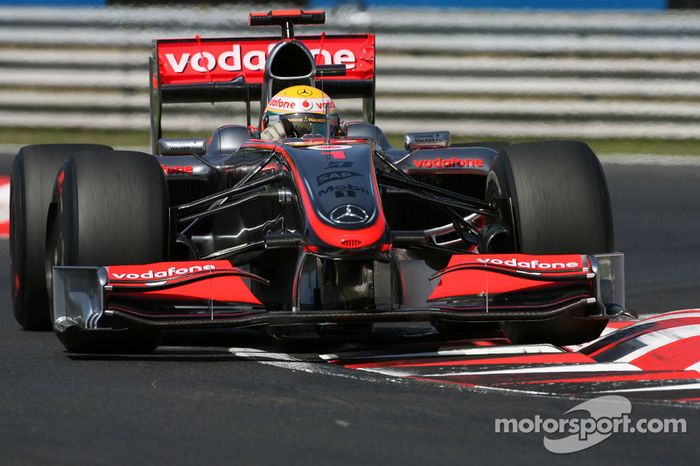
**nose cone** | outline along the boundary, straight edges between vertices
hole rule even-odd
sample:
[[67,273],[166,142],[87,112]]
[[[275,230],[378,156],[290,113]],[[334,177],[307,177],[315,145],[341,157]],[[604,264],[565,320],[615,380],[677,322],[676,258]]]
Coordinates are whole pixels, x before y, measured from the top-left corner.
[[295,183],[300,194],[302,208],[306,222],[306,244],[312,247],[328,250],[364,250],[384,247],[388,242],[389,234],[380,199],[373,160],[372,146],[366,142],[359,144],[349,144],[319,145],[301,148],[288,147],[286,157],[290,165]]

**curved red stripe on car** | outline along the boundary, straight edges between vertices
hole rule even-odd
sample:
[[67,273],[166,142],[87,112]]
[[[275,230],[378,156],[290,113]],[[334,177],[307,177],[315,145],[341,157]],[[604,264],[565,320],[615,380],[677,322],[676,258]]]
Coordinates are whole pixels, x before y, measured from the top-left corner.
[[[140,265],[120,265],[108,267],[108,278],[111,283],[137,286],[138,290],[118,291],[114,293],[121,295],[134,295],[141,299],[156,300],[194,300],[199,299],[260,305],[261,303],[248,287],[241,277],[228,275],[212,275],[212,272],[225,271],[238,271],[227,260],[211,261],[165,262]],[[175,282],[196,276],[203,279],[192,282],[188,282],[165,289],[148,290],[149,286],[166,281]]]
[[216,276],[200,281],[192,282],[166,289],[149,291],[141,289],[133,292],[119,292],[120,297],[133,294],[135,298],[144,300],[167,301],[174,300],[178,301],[211,300],[216,302],[239,303],[257,305],[262,304],[246,285],[241,277],[221,276]]
[[[482,270],[457,270],[444,274],[428,300],[433,301],[447,298],[478,295],[483,294],[497,294],[523,290],[531,290],[547,288],[557,284],[549,281],[536,281],[529,279],[523,273],[523,278]],[[513,270],[539,274],[579,272],[586,271],[581,255],[539,255],[509,254],[485,255],[462,254],[452,256],[445,270],[461,265],[476,265],[487,266],[492,265],[499,268],[508,268]]]
[[344,366],[353,369],[381,367],[438,367],[467,366],[471,365],[476,366],[499,365],[513,364],[516,365],[539,364],[579,364],[596,363],[593,359],[579,353],[565,353],[547,354],[542,354],[512,355],[485,357],[466,359],[444,358],[438,361],[425,361],[417,362],[409,360],[359,364],[351,364]]

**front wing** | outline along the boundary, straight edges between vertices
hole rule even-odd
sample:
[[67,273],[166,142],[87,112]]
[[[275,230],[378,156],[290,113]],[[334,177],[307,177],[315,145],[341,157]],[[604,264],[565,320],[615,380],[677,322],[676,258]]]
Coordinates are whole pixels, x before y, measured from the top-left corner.
[[268,310],[250,289],[253,281],[267,283],[264,278],[230,265],[229,261],[194,261],[125,266],[85,267],[55,267],[53,297],[54,329],[60,333],[69,330],[106,330],[118,323],[118,327],[137,325],[169,329],[206,328],[235,328],[268,325],[357,322],[453,321],[470,322],[549,319],[565,313],[572,313],[583,318],[609,318],[624,312],[624,267],[622,254],[585,255],[531,255],[509,254],[493,255],[466,254],[453,256],[446,268],[437,272],[413,261],[398,261],[402,284],[402,302],[387,310]]

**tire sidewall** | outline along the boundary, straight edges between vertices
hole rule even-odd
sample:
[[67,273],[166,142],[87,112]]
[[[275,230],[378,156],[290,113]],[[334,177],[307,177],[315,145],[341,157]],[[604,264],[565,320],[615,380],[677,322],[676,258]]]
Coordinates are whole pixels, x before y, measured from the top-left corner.
[[485,201],[491,203],[496,202],[500,204],[500,209],[498,209],[498,217],[489,221],[492,223],[497,223],[506,227],[508,231],[504,238],[498,238],[498,245],[494,252],[514,252],[519,250],[519,241],[520,233],[518,227],[519,224],[517,215],[518,211],[518,200],[514,184],[512,170],[507,154],[500,150],[486,178]]
[[24,329],[32,325],[28,322],[28,314],[23,311],[27,308],[26,297],[21,287],[26,286],[26,226],[24,213],[26,208],[24,204],[25,192],[23,154],[19,153],[15,159],[13,166],[10,189],[10,270],[13,311],[16,319]]

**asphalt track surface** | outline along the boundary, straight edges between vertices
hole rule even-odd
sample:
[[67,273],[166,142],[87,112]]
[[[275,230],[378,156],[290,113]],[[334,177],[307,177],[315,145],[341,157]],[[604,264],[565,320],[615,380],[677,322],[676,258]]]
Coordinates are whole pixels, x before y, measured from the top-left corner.
[[[560,457],[544,450],[541,434],[494,434],[494,418],[560,417],[579,400],[475,391],[365,374],[319,363],[314,354],[334,350],[333,346],[287,345],[276,350],[293,354],[319,370],[291,370],[283,364],[270,365],[251,357],[234,357],[228,347],[269,348],[270,341],[253,335],[199,335],[193,338],[171,337],[170,344],[217,345],[206,347],[165,347],[150,356],[68,356],[52,333],[22,332],[12,317],[9,292],[7,240],[1,240],[0,249],[0,327],[0,464],[173,464],[422,464],[546,464],[550,463],[591,464],[598,462],[621,464],[697,464],[700,411],[696,405],[682,406],[634,401],[632,415],[636,418],[685,418],[688,434],[617,434],[591,449]],[[628,307],[648,314],[700,305],[700,167],[607,166],[606,170],[613,199],[618,250],[626,252]],[[0,157],[0,174],[7,168],[7,159]]]

